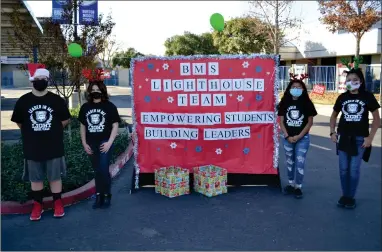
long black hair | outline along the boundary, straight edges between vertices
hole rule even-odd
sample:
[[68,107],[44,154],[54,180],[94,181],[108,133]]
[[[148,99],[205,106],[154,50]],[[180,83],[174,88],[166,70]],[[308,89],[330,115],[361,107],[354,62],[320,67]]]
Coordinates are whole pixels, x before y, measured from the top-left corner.
[[[353,74],[357,75],[357,76],[360,80],[360,86],[358,90],[360,92],[364,92],[366,91],[365,78],[363,73],[361,69],[359,68],[356,69],[352,68],[351,70],[347,71],[345,71],[346,75],[346,78],[349,74]],[[347,92],[350,92],[348,89]]]
[[109,99],[109,95],[108,95],[106,86],[102,80],[98,80],[94,81],[90,81],[87,90],[87,98],[88,102],[93,102],[93,100],[90,96],[90,94],[94,85],[97,85],[99,89],[100,90],[102,95],[101,100],[104,101],[108,101]]
[[293,84],[295,83],[299,83],[301,86],[303,90],[302,94],[301,95],[298,99],[302,101],[304,103],[310,103],[313,105],[312,101],[311,101],[305,84],[302,80],[296,79],[295,80],[291,80],[288,85],[278,106],[278,109],[282,108],[283,106],[288,104],[293,100],[293,96],[290,94],[290,90]]

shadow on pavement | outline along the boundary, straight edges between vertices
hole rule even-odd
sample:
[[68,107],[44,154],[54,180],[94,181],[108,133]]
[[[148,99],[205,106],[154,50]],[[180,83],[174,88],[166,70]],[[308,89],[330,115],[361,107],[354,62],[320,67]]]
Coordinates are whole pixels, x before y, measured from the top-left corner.
[[[229,188],[228,194],[210,198],[194,193],[189,195],[171,199],[155,194],[154,189],[141,189],[130,196],[129,191],[132,179],[133,160],[130,160],[121,174],[113,183],[113,206],[107,210],[91,210],[92,201],[88,200],[67,208],[67,216],[63,219],[52,219],[52,212],[46,212],[40,222],[30,223],[27,215],[15,216],[2,216],[2,250],[211,250],[381,250],[381,185],[380,148],[374,148],[369,162],[362,165],[360,185],[357,197],[358,207],[353,210],[336,208],[336,202],[341,194],[338,167],[338,158],[329,139],[317,136],[311,136],[311,143],[324,148],[310,147],[305,170],[304,198],[299,200],[289,196],[284,196],[277,190],[266,187],[251,187]],[[280,170],[282,181],[286,182],[284,151],[280,148]]]

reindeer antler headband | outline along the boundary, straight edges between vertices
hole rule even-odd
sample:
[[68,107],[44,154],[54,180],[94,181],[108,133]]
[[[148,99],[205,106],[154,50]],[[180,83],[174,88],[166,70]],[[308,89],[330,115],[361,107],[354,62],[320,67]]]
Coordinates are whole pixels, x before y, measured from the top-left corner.
[[359,66],[363,61],[363,57],[361,56],[359,57],[354,57],[354,61],[352,64],[349,59],[343,58],[341,58],[341,63],[349,69],[347,70],[358,69],[359,67]]
[[294,81],[298,80],[299,81],[303,81],[303,80],[308,78],[308,74],[301,74],[299,79],[297,74],[290,73],[289,76],[290,74],[290,80]]

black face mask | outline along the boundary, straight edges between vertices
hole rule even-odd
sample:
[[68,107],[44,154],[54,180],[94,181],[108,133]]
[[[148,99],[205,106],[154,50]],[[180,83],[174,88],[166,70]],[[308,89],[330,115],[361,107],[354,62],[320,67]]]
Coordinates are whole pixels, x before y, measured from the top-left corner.
[[90,92],[90,96],[93,100],[96,99],[101,99],[102,97],[102,93],[96,92],[92,92],[91,94]]
[[34,89],[41,92],[42,91],[43,91],[47,88],[48,84],[48,81],[46,80],[36,80],[32,82],[33,84]]

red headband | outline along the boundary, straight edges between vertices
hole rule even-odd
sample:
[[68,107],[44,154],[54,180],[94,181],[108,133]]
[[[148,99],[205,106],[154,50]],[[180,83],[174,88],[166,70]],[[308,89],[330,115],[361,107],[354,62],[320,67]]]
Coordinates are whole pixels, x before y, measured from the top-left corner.
[[300,78],[297,78],[298,75],[296,74],[290,73],[289,76],[290,74],[290,79],[293,81],[297,80],[302,81],[303,81],[303,80],[308,78],[308,74],[302,74],[301,73]]

